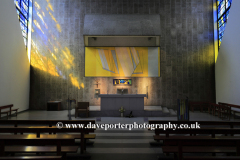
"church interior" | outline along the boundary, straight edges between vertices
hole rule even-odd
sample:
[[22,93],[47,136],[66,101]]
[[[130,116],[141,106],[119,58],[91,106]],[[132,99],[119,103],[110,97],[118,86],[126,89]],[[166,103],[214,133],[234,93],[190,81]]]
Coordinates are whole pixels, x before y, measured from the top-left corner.
[[239,55],[240,19],[239,0],[5,0],[0,2],[0,145],[0,159],[20,160],[24,159],[33,160],[87,159],[96,160],[128,160],[132,159],[147,160],[201,160],[240,159],[240,101],[239,97],[240,89]]

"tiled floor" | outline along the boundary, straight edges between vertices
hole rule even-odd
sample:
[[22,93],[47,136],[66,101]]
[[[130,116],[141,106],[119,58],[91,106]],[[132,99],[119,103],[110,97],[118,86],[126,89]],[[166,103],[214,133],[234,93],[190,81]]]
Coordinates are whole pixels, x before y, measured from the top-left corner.
[[[28,110],[30,111],[26,111],[19,113],[17,117],[13,116],[9,119],[17,119],[28,120],[26,119],[33,120],[43,119],[46,120],[67,120],[68,118],[68,112],[67,110],[57,111],[46,111]],[[100,117],[101,121],[98,123],[110,123],[108,122],[115,123],[132,123],[130,122],[142,123],[144,122],[144,118],[150,120],[177,120],[177,117],[135,117],[131,118],[121,117]],[[196,111],[197,112],[191,112],[189,113],[190,121],[221,121],[221,119],[216,116],[213,116],[205,112],[204,113]],[[74,115],[74,110],[71,111],[71,116],[72,120],[89,119],[94,119],[94,120],[99,117],[91,117],[87,118],[83,117],[81,118],[79,117],[75,118]],[[231,121],[240,121],[240,119],[235,119],[231,118]]]
[[[165,156],[162,152],[160,145],[150,145],[149,141],[150,142],[154,142],[153,138],[154,132],[146,129],[134,129],[130,131],[127,129],[112,129],[106,130],[98,129],[95,131],[96,139],[92,140],[95,144],[87,146],[87,150],[86,154],[91,155],[91,160],[147,160],[157,160],[158,158],[162,160],[167,159],[172,159],[172,156]],[[135,122],[139,124],[147,123],[148,120],[177,120],[177,117],[136,117],[132,118],[118,117],[106,117],[74,118],[74,110],[71,111],[73,121],[76,119],[92,119],[97,120],[96,123],[118,124],[117,123],[131,124]],[[68,119],[68,113],[66,109],[62,111],[27,111],[19,113],[17,117],[11,117],[11,119],[24,119],[35,120],[39,119],[50,120],[59,120],[59,121]],[[190,121],[204,121],[208,120],[211,121],[223,121],[216,116],[213,116],[207,113],[195,112],[190,112]],[[67,159],[80,159],[78,154],[69,154]],[[233,119],[232,117],[231,121],[240,121],[240,119]]]

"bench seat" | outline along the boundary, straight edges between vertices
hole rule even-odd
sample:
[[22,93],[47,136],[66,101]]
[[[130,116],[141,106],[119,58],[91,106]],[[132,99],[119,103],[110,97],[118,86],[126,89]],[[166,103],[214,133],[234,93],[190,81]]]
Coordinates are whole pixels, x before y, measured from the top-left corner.
[[[57,147],[55,146],[5,146],[5,152],[8,153],[56,153],[57,151]],[[78,149],[78,146],[61,146],[61,152],[64,153],[76,153]]]
[[8,157],[0,157],[0,160],[62,160],[62,156],[10,156]]
[[86,139],[95,139],[96,138],[96,134],[85,134],[84,137]]
[[[67,137],[71,137],[73,139],[81,139],[81,135],[79,134],[53,134],[55,135],[49,134],[40,134],[40,137],[38,138],[52,138],[50,137],[55,138],[59,138],[63,137],[61,138]],[[84,137],[84,139],[94,139],[96,138],[96,134],[85,134]],[[26,134],[30,137],[36,137],[36,134]]]
[[[84,139],[95,139],[96,138],[96,134],[84,134]],[[81,135],[79,134],[66,134],[70,136],[71,136],[75,139],[81,139]],[[58,134],[58,136],[61,136],[61,134]],[[42,136],[42,135],[41,134],[41,136]]]
[[[184,136],[176,135],[172,135],[168,137],[164,136],[160,136],[156,135],[158,136],[154,135],[153,138],[154,136],[154,140],[167,140],[172,137],[179,138],[180,139],[182,137]],[[212,135],[207,135],[205,136],[197,136],[197,138],[201,138],[202,137],[203,138],[208,137],[212,137]],[[215,136],[215,138],[222,138],[222,136]],[[192,137],[194,137],[193,135]]]
[[17,109],[11,109],[11,111],[17,111],[15,113],[17,117],[17,112],[19,108],[15,108]]
[[[50,136],[55,137],[59,137],[57,138],[63,137],[67,137],[65,136],[72,137],[74,139],[81,139],[81,135],[79,134],[53,134],[55,135],[49,134],[40,134],[40,138],[43,138],[52,137]],[[96,134],[85,134],[84,137],[86,139],[95,139],[96,138]],[[35,134],[28,134],[26,135],[35,137],[37,135]]]
[[240,112],[240,108],[231,107],[231,111],[238,112]]
[[235,119],[235,114],[236,112],[240,113],[240,105],[231,104],[219,102],[219,104],[220,104],[227,107],[231,109],[231,112],[229,114],[229,118],[231,114],[232,111],[233,112],[233,116]]
[[205,107],[207,112],[208,109],[209,111],[209,102],[189,102],[189,107],[192,112],[194,112],[195,107],[196,108],[200,108],[200,111],[203,112]]
[[[182,146],[182,152],[185,153],[236,153],[236,147],[220,147],[212,146],[214,147],[204,146]],[[162,146],[162,149],[164,153],[178,153],[178,146]]]
[[183,159],[186,160],[239,160],[240,158],[240,156],[184,156]]
[[5,111],[2,112],[1,110],[4,109],[11,109],[13,106],[13,104],[10,105],[0,106],[0,120],[1,118],[1,114],[6,114],[7,115],[7,119],[10,111],[11,110]]
[[[80,138],[80,153],[83,154],[86,149],[86,140],[89,139],[93,139],[97,136],[95,135],[83,136],[85,135],[95,131],[95,128],[87,128],[88,123],[89,124],[95,124],[95,120],[61,120],[61,121],[64,127],[66,125],[63,124],[82,124],[86,127],[80,128],[72,128],[62,127],[64,128],[59,129],[56,125],[59,121],[60,120],[1,120],[0,123],[5,125],[4,126],[0,126],[0,132],[3,133],[15,133],[13,134],[22,133],[20,134],[27,133],[36,133],[36,137],[40,137],[40,134],[45,133],[53,134],[64,133],[77,133]],[[10,124],[15,126],[9,127],[10,126],[5,126],[6,124]],[[69,146],[76,145],[76,144],[72,143],[74,144],[69,144]],[[40,125],[48,125],[46,126],[39,126]],[[19,126],[19,125],[25,125],[20,127]],[[36,144],[31,144],[33,145],[28,145],[31,146]],[[34,126],[34,125],[38,125],[38,126]],[[32,127],[28,126],[31,125]],[[73,137],[72,140],[74,140]]]
[[6,114],[8,117],[9,112],[10,114],[10,109],[9,111],[2,111],[1,114]]
[[[81,135],[79,134],[56,134],[58,135],[53,135],[59,138],[62,137],[70,136],[71,137],[74,139],[81,139]],[[87,144],[86,140],[93,139],[97,138],[96,137],[96,134],[85,134],[84,137],[85,143],[84,141],[85,145],[84,148],[86,151],[86,142]],[[52,135],[40,135],[40,138],[45,138],[50,136]],[[78,146],[82,144],[80,143],[75,143],[75,145],[79,145]],[[33,136],[35,136],[34,134]],[[92,144],[91,142],[90,144]]]
[[[6,110],[8,111],[1,111],[0,113],[2,114],[6,114],[8,119],[8,116],[11,116],[10,110]],[[17,112],[19,108],[15,108],[17,109],[11,109],[11,113],[13,111],[15,111],[16,116],[17,116]]]

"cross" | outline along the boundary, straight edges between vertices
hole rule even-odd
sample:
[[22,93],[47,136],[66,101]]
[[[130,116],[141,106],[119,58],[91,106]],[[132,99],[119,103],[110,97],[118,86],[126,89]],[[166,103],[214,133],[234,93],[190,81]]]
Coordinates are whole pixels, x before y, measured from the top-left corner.
[[96,84],[93,85],[97,85],[97,89],[99,84],[100,86],[100,83],[97,83],[100,81],[98,80],[97,79]]

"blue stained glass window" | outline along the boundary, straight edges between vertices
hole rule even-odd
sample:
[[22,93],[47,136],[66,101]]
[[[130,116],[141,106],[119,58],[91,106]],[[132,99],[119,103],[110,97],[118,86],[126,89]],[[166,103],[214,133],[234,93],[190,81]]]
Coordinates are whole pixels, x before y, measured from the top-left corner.
[[219,47],[220,47],[222,40],[222,39],[225,29],[229,14],[230,9],[232,2],[232,0],[217,0],[217,6],[218,12],[217,10],[218,16],[218,39]]
[[20,24],[22,31],[23,37],[27,38],[27,28],[24,24],[20,22]]
[[230,7],[231,6],[232,0],[228,0],[226,4],[226,8]]
[[29,13],[29,1],[32,1],[30,0],[14,0],[14,4],[15,3],[18,16],[20,22],[20,26],[22,30],[22,34],[24,39],[25,46],[27,47],[27,41],[28,29]]
[[24,43],[26,47],[27,45],[27,40],[28,39],[24,38]]
[[20,9],[21,0],[14,0],[16,7]]
[[21,6],[21,11],[23,15],[27,18],[28,16],[28,12],[22,7]]

